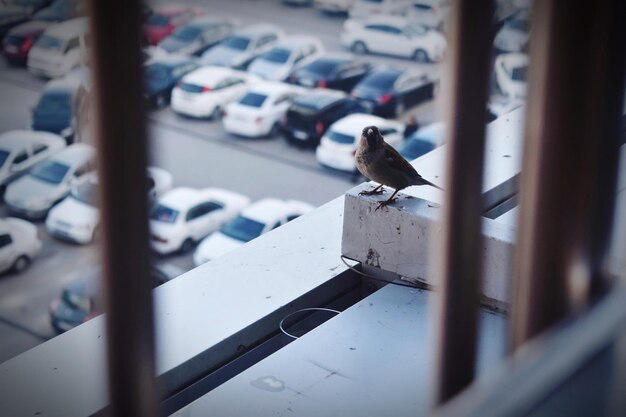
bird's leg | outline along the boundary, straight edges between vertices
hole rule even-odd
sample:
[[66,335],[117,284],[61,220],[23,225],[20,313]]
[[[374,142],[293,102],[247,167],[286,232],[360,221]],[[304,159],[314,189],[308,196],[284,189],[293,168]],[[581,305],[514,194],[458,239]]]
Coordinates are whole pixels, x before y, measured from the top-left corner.
[[366,196],[380,194],[384,193],[385,191],[383,188],[382,190],[383,184],[380,184],[380,185],[373,189],[374,190],[367,191],[363,191],[358,194],[360,195],[364,195]]
[[384,201],[380,202],[375,210],[375,211],[392,203],[396,201],[398,199],[393,197],[397,194],[399,190],[395,190],[393,194],[390,197],[390,198]]

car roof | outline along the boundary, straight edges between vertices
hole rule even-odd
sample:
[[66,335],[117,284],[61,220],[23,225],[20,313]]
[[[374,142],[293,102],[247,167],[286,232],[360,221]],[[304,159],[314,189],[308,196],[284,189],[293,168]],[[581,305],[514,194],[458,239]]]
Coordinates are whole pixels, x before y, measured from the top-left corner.
[[51,26],[44,31],[45,35],[52,36],[61,39],[68,39],[77,35],[75,34],[86,33],[88,30],[88,17],[79,17],[62,22]]
[[266,23],[257,23],[259,24],[254,24],[237,29],[233,34],[237,36],[247,36],[252,37],[261,36],[268,33],[282,33],[281,29],[274,25]]
[[373,24],[387,24],[401,27],[406,26],[411,22],[407,19],[402,17],[386,15],[376,15],[361,21],[362,26]]
[[36,142],[50,144],[56,142],[61,146],[66,142],[63,138],[55,134],[47,132],[26,130],[13,130],[0,134],[0,149],[11,151],[23,148],[25,144]]
[[213,66],[205,66],[197,69],[184,76],[183,79],[184,82],[197,83],[206,83],[207,81],[211,81],[216,78],[223,78],[223,77],[236,75],[238,72],[231,70],[233,69],[228,68]]
[[9,34],[11,35],[24,36],[39,32],[40,32],[51,26],[51,22],[39,21],[29,21],[12,28]]
[[352,135],[353,134],[359,134],[364,127],[374,125],[380,127],[394,126],[398,127],[400,123],[382,118],[374,115],[362,113],[353,113],[333,123],[330,129],[336,131]]
[[263,94],[272,97],[288,92],[298,90],[293,85],[279,82],[271,81],[264,81],[254,84],[249,90],[249,92],[254,93]]
[[281,39],[276,43],[275,48],[287,48],[289,49],[298,48],[312,44],[319,44],[319,40],[317,38],[310,36],[297,35],[295,36],[291,36]]
[[154,64],[164,65],[171,67],[175,67],[179,65],[184,65],[184,64],[196,62],[197,60],[196,58],[188,57],[188,56],[172,54],[170,54],[157,58],[156,58],[145,66],[148,67]]
[[95,149],[90,145],[82,143],[77,143],[71,145],[64,149],[53,155],[50,159],[61,162],[71,165],[78,163],[82,163],[87,161],[92,158],[95,154]]
[[265,224],[276,221],[280,217],[281,217],[290,211],[291,205],[286,201],[274,198],[265,198],[255,202],[246,208],[242,210],[241,214],[249,219],[261,222]]
[[76,79],[72,78],[61,78],[57,79],[54,79],[50,81],[45,85],[44,89],[44,93],[53,92],[64,92],[73,93],[77,90],[80,85],[80,81]]
[[318,89],[319,90],[314,90],[309,93],[299,97],[294,100],[294,103],[303,106],[321,110],[332,104],[349,97],[346,94],[339,91]]

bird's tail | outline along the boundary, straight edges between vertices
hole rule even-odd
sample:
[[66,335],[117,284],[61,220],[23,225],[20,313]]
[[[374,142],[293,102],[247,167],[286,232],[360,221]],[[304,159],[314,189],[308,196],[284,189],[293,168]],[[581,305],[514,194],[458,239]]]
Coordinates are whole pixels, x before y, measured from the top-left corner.
[[416,185],[429,185],[442,191],[444,191],[444,189],[423,178],[420,178],[419,183]]

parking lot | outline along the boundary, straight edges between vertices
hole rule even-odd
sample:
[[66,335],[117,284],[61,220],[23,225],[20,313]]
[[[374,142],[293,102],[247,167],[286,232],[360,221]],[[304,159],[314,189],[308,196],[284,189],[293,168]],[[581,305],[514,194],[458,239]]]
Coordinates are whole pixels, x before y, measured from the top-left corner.
[[[265,197],[298,199],[318,206],[340,195],[353,186],[353,176],[330,171],[320,166],[312,149],[302,149],[288,145],[282,137],[263,139],[248,139],[236,138],[223,131],[220,121],[197,120],[180,117],[167,107],[149,114],[150,152],[150,164],[166,169],[172,174],[175,186],[206,187],[220,187],[242,193],[254,200]],[[99,263],[99,252],[96,244],[82,246],[61,242],[50,237],[40,221],[38,226],[43,242],[43,251],[27,271],[19,275],[8,273],[0,278],[0,363],[54,336],[48,317],[48,305],[59,294],[62,287]],[[290,34],[305,34],[320,37],[328,52],[345,51],[339,44],[339,35],[345,17],[325,15],[314,9],[288,7],[275,0],[259,1],[240,1],[214,0],[205,11],[214,16],[236,18],[241,25],[262,21],[274,23]],[[0,67],[0,132],[28,127],[31,113],[46,80],[33,76],[22,67],[9,65],[2,61]],[[429,74],[438,74],[440,66],[433,64],[416,64],[407,60],[368,55],[363,58],[375,64],[419,67]],[[190,254],[158,257],[157,263],[172,263],[185,270],[193,267]],[[431,103],[414,110],[421,124],[435,119],[435,105]],[[5,216],[4,208],[0,208],[0,215]],[[208,2],[196,1],[201,6]]]

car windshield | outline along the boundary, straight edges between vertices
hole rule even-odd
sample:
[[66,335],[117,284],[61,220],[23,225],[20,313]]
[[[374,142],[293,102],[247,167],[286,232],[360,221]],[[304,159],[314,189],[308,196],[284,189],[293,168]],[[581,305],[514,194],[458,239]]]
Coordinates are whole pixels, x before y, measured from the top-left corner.
[[150,65],[146,68],[145,73],[145,79],[149,82],[156,83],[169,80],[171,73],[168,67],[161,64],[157,63]]
[[44,93],[37,105],[36,111],[43,112],[69,112],[71,108],[71,96],[69,93],[61,92],[47,92],[49,93]]
[[167,26],[169,22],[169,17],[164,15],[158,14],[153,14],[148,18],[147,23],[149,26],[153,26],[162,27]]
[[391,90],[393,86],[399,75],[398,73],[394,72],[377,72],[367,77],[363,80],[362,85],[372,89],[387,90]]
[[240,215],[225,225],[221,229],[222,233],[232,238],[243,242],[247,242],[259,236],[263,230],[265,226],[264,224]]
[[223,41],[223,46],[234,50],[243,51],[247,49],[250,43],[250,39],[245,37],[236,36],[232,36]]
[[322,75],[328,75],[332,73],[337,67],[340,63],[340,61],[332,60],[317,60],[306,66],[304,70],[311,73]]
[[344,134],[331,130],[327,135],[329,139],[335,142],[343,144],[354,144],[355,140],[355,136],[349,135]]
[[193,26],[186,26],[175,31],[172,35],[172,37],[180,41],[185,42],[189,42],[195,40],[201,33],[201,29],[197,27]]
[[71,307],[82,311],[89,314],[91,307],[91,303],[90,298],[72,291],[66,289],[63,291],[62,296],[63,301]]
[[171,224],[175,223],[179,215],[179,211],[163,205],[162,204],[158,204],[154,206],[150,213],[150,219],[157,221]]
[[11,153],[4,150],[0,150],[0,167],[4,166],[4,164],[10,154]]
[[257,108],[261,107],[267,98],[267,96],[262,94],[250,92],[245,95],[239,102],[239,104]]
[[183,91],[191,93],[200,93],[202,92],[204,88],[203,86],[184,82],[178,87]]
[[30,173],[31,176],[40,180],[54,184],[58,184],[62,182],[70,168],[69,166],[59,162],[53,161],[43,161],[42,163],[38,164],[34,167]]
[[513,68],[511,74],[511,78],[516,81],[524,81],[524,83],[527,79],[527,71],[528,67],[527,66],[523,66],[521,67],[517,67]]
[[282,48],[274,48],[263,56],[263,60],[274,63],[282,64],[287,62],[291,54],[290,50]]
[[514,19],[516,18],[512,19],[507,22],[507,26],[511,29],[526,32],[529,30],[529,24],[528,20],[522,19]]
[[428,32],[428,30],[426,27],[419,25],[408,25],[404,30],[406,34],[407,34],[411,36],[422,36]]
[[50,36],[44,35],[39,38],[36,43],[36,46],[40,48],[54,50],[63,50],[64,46],[64,42],[60,39]]
[[95,183],[87,181],[81,184],[72,190],[71,196],[78,201],[83,203],[94,207],[98,207],[98,195],[97,186]]

